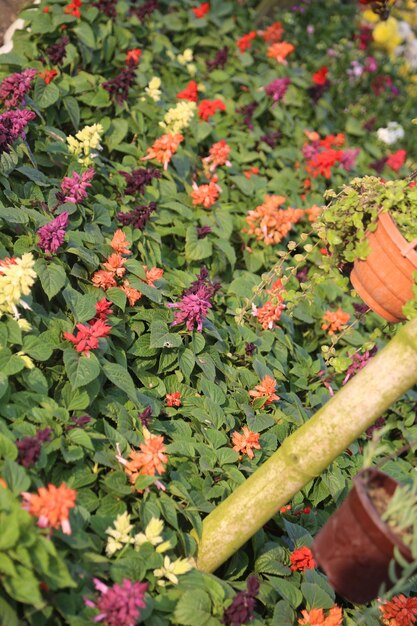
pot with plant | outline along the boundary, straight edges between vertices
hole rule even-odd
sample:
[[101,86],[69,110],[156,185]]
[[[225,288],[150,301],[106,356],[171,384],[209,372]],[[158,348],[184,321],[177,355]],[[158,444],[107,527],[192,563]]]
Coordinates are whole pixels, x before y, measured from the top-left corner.
[[348,264],[354,263],[350,278],[355,290],[370,308],[389,322],[399,322],[407,318],[415,317],[417,313],[417,286],[415,280],[415,272],[417,268],[417,253],[414,249],[417,245],[417,186],[409,180],[383,181],[377,177],[368,176],[361,178],[355,178],[337,194],[330,190],[325,196],[331,200],[319,219],[318,227],[320,235],[326,240],[330,254],[329,262],[344,267]]
[[[368,468],[363,470],[354,478],[353,487],[345,501],[330,518],[315,538],[313,545],[313,554],[319,565],[325,572],[337,593],[354,603],[366,603],[376,598],[384,584],[384,591],[389,590],[394,584],[390,567],[391,560],[398,554],[407,562],[417,561],[417,476],[411,485],[402,486],[391,477],[375,468]],[[399,573],[398,564],[394,572]]]

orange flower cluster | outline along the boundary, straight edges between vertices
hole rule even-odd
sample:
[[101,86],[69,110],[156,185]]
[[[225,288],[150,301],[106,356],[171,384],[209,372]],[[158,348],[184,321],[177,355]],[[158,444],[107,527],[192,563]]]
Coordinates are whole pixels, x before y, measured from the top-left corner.
[[249,227],[243,231],[255,237],[258,241],[262,241],[267,245],[277,244],[289,233],[294,224],[300,220],[304,213],[303,209],[296,209],[290,208],[284,209],[279,207],[285,202],[286,198],[282,196],[264,196],[264,203],[258,206],[253,210],[249,211],[245,219]]
[[125,236],[124,232],[119,228],[115,233],[110,244],[115,253],[111,254],[103,264],[103,269],[99,270],[93,275],[92,280],[94,286],[101,288],[105,291],[110,288],[119,287],[126,295],[130,305],[133,306],[142,295],[140,291],[131,287],[129,281],[125,279],[122,285],[118,285],[116,278],[121,278],[125,275],[126,269],[124,265],[126,261],[121,255],[131,255],[130,245]]
[[61,528],[64,534],[71,534],[71,528],[69,520],[69,511],[75,507],[76,491],[67,487],[63,482],[59,488],[51,484],[46,487],[39,488],[37,494],[33,494],[25,492],[22,494],[24,499],[24,507],[32,515],[38,518],[38,526],[45,528]]
[[161,475],[164,473],[168,458],[166,454],[166,446],[164,445],[163,436],[152,435],[144,426],[143,430],[144,436],[144,441],[139,445],[140,451],[131,451],[128,457],[129,460],[124,459],[119,453],[116,458],[124,467],[125,471],[128,476],[131,483],[134,485],[139,476],[144,475],[150,476]]
[[279,42],[281,40],[284,30],[281,22],[277,21],[271,25],[264,31],[260,33],[265,42],[272,44]]
[[252,314],[257,317],[264,330],[273,329],[278,321],[279,321],[283,310],[286,308],[283,302],[284,298],[282,281],[279,279],[273,283],[270,289],[265,291],[273,297],[261,307],[252,306]]
[[205,168],[210,164],[209,172],[212,172],[219,166],[225,165],[230,168],[231,163],[228,159],[231,149],[224,139],[223,139],[213,144],[209,151],[209,156],[202,159]]
[[267,57],[275,59],[279,64],[287,65],[286,57],[290,54],[295,50],[295,46],[293,44],[286,42],[279,42],[271,44],[267,51]]
[[147,149],[148,155],[140,159],[143,161],[151,159],[155,159],[164,166],[164,170],[167,170],[168,166],[172,157],[176,152],[180,144],[184,138],[182,134],[176,133],[177,134],[168,133],[163,135],[155,141],[151,147]]
[[417,598],[410,598],[400,593],[399,595],[395,596],[389,601],[384,603],[379,607],[382,615],[382,623],[386,626],[414,626],[417,622]]
[[297,620],[299,625],[318,626],[342,626],[343,620],[343,616],[342,609],[337,606],[333,606],[329,611],[326,617],[322,608],[314,608],[309,611],[305,610],[302,611],[302,619]]
[[49,84],[58,74],[58,72],[54,69],[50,69],[52,70],[46,70],[43,72],[38,73],[38,76],[44,80],[45,84]]
[[156,281],[161,279],[162,278],[164,274],[164,270],[160,268],[154,267],[148,270],[148,267],[145,265],[143,265],[146,277],[146,281],[148,285],[153,286]]
[[323,317],[323,323],[321,326],[321,330],[327,330],[329,335],[333,335],[337,332],[341,331],[345,328],[348,321],[350,317],[349,313],[345,312],[340,308],[338,308],[337,311],[333,311],[327,310]]
[[232,434],[233,450],[247,454],[250,460],[254,458],[254,454],[253,449],[261,449],[259,442],[260,433],[255,432],[251,431],[247,426],[243,426],[243,434],[239,434],[236,430]]
[[137,48],[129,50],[126,52],[125,63],[128,65],[138,65],[141,57],[142,53],[141,49]]
[[311,551],[309,547],[303,546],[302,548],[296,549],[292,552],[290,556],[291,566],[291,571],[303,571],[306,569],[313,569],[317,566]]
[[181,406],[181,393],[179,392],[172,392],[174,393],[170,393],[166,394],[165,398],[167,405],[167,406],[171,407],[173,406],[177,407]]
[[193,200],[193,205],[198,205],[202,206],[207,209],[212,207],[218,199],[221,189],[217,184],[214,178],[207,184],[203,184],[198,186],[196,183],[193,183],[193,191],[191,192],[191,196]]
[[245,178],[249,179],[254,175],[260,174],[259,173],[259,168],[255,166],[254,166],[247,170],[242,171],[245,177]]
[[272,376],[266,375],[261,381],[254,389],[249,391],[249,395],[254,399],[260,398],[265,399],[265,406],[270,404],[275,401],[279,400],[281,398],[275,393],[277,382]]
[[318,218],[322,211],[322,207],[315,205],[312,206],[312,207],[305,209],[305,214],[307,215],[309,223],[310,222],[316,222]]

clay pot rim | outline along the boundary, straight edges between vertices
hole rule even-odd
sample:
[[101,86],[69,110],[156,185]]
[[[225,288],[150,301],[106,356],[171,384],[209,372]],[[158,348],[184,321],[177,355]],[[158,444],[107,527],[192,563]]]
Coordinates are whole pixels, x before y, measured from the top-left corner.
[[413,248],[409,249],[407,253],[404,256],[402,252],[410,246],[410,242],[405,239],[398,227],[390,212],[386,211],[387,212],[380,212],[378,216],[378,220],[390,236],[393,242],[397,247],[402,255],[417,267],[417,252]]
[[400,538],[397,534],[392,531],[388,523],[384,522],[375,508],[368,494],[367,486],[369,482],[368,474],[373,478],[379,477],[389,481],[394,484],[396,489],[399,484],[396,480],[389,475],[376,468],[371,468],[362,469],[354,478],[353,481],[356,495],[361,505],[366,512],[372,522],[385,537],[393,544],[400,549],[401,553],[407,560],[411,562],[412,558],[411,550]]

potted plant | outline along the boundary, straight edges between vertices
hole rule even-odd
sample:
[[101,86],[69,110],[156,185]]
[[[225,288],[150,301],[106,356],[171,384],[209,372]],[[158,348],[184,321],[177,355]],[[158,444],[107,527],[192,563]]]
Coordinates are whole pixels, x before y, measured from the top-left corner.
[[337,194],[331,190],[325,194],[331,201],[321,215],[318,224],[318,229],[321,236],[327,243],[330,254],[330,262],[344,268],[349,268],[349,264],[353,263],[350,278],[353,286],[359,295],[372,310],[390,322],[398,322],[417,315],[417,292],[414,275],[417,265],[417,253],[414,249],[417,245],[417,186],[409,180],[384,181],[376,177],[367,176],[362,178],[355,178]]
[[363,470],[354,478],[353,487],[345,501],[330,518],[315,538],[313,545],[313,554],[320,567],[324,570],[335,590],[342,596],[352,602],[359,603],[366,603],[377,597],[383,584],[385,592],[395,584],[390,575],[390,563],[394,557],[396,547],[404,559],[410,563],[417,558],[417,479],[411,486],[400,486],[396,480],[376,468],[368,468]]

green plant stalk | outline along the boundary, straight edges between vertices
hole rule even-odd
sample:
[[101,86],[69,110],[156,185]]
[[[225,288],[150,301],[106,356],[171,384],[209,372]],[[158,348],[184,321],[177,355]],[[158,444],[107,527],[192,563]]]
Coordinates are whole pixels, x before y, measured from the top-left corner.
[[402,327],[391,341],[375,357],[308,421],[284,441],[278,450],[223,502],[214,509],[203,522],[202,535],[199,539],[197,566],[202,571],[213,572],[231,556],[289,501],[300,489],[317,476],[371,425],[393,403],[417,382],[417,320],[413,320]]

